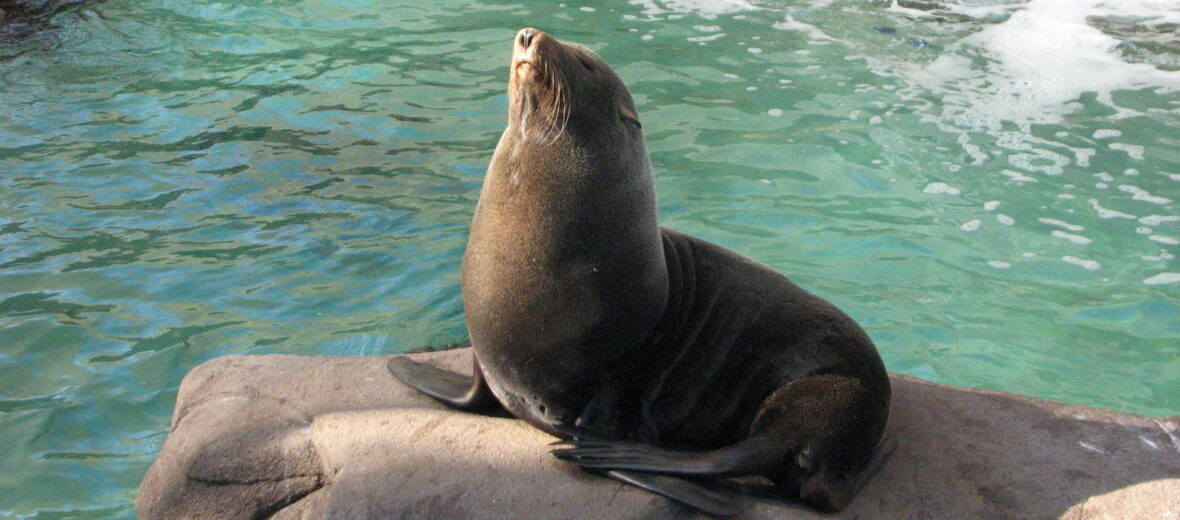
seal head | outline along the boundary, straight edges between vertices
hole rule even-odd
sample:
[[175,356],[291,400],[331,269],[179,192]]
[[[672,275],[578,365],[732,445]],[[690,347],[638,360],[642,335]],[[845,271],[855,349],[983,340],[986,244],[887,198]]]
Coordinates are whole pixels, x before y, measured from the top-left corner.
[[550,143],[558,139],[567,131],[574,133],[588,132],[601,135],[631,128],[637,132],[641,127],[630,93],[615,72],[594,52],[579,45],[560,42],[543,32],[529,27],[518,32],[514,44],[508,93],[510,101],[509,127],[519,129],[521,139]]

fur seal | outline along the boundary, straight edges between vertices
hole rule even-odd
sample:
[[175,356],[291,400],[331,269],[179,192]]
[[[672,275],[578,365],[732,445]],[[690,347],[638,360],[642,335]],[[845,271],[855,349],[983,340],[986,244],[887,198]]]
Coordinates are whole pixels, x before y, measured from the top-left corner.
[[402,381],[454,407],[473,411],[500,405],[515,416],[560,438],[554,456],[718,515],[736,514],[748,505],[743,496],[710,483],[730,476],[761,475],[775,483],[774,492],[827,512],[844,508],[896,445],[885,433],[890,401],[890,382],[873,342],[851,318],[769,268],[709,242],[658,226],[652,172],[630,91],[600,57],[583,47],[561,42],[543,32],[527,27],[516,34],[510,70],[508,124],[493,155],[475,212],[462,267],[462,294],[475,365],[471,378],[397,356],[389,361],[389,370]]

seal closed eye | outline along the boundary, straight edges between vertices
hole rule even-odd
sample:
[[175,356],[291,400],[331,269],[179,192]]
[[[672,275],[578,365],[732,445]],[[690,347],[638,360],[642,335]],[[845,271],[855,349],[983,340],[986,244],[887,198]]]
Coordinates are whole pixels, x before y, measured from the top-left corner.
[[597,55],[531,28],[517,32],[509,74],[509,121],[491,160],[475,212],[462,267],[462,293],[474,360],[474,377],[465,377],[398,356],[389,361],[389,370],[402,381],[458,409],[479,410],[499,405],[517,417],[563,439],[552,452],[557,457],[717,515],[737,514],[749,503],[740,494],[708,484],[732,477],[760,474],[774,483],[773,492],[828,512],[845,507],[896,445],[885,433],[891,397],[887,374],[872,341],[850,317],[766,267],[712,243],[658,226],[651,168],[633,101],[622,81]]

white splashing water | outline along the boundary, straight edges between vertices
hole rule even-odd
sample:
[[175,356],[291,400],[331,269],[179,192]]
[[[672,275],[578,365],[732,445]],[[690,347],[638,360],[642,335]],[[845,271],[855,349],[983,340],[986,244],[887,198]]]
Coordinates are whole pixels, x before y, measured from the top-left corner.
[[[942,85],[952,106],[947,108],[957,125],[998,129],[1003,121],[1011,121],[1021,125],[1058,122],[1079,106],[1074,102],[1086,92],[1093,92],[1104,105],[1117,107],[1110,94],[1115,90],[1153,88],[1168,92],[1180,89],[1180,71],[1165,71],[1150,64],[1125,62],[1117,49],[1121,41],[1090,24],[1090,18],[1113,17],[1142,19],[1147,26],[1180,22],[1180,0],[1033,0],[1002,23],[992,25],[959,41],[956,45],[975,50],[990,62],[988,71],[980,71],[970,58],[959,53],[946,53],[915,74],[911,80],[927,85]],[[1117,118],[1135,115],[1135,110],[1118,107]],[[1113,133],[1103,132],[1100,137],[1112,137]]]
[[1061,257],[1064,262],[1079,266],[1085,269],[1092,271],[1100,269],[1101,265],[1099,262],[1090,260],[1083,259],[1070,255]]
[[957,188],[953,187],[943,182],[933,182],[926,186],[923,190],[924,193],[931,194],[939,194],[958,195],[962,192]]
[[756,6],[743,0],[666,0],[662,1],[650,0],[633,0],[629,3],[642,7],[644,14],[651,15],[670,13],[681,13],[688,12],[695,13],[709,20],[717,15],[728,14],[742,11],[755,10]]
[[1148,278],[1143,281],[1144,284],[1149,285],[1158,285],[1180,283],[1180,273],[1169,272],[1165,272]]

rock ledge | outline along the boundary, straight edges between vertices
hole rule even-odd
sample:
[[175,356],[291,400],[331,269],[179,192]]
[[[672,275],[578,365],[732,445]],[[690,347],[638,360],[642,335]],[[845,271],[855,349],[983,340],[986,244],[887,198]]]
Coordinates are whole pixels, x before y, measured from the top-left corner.
[[[550,456],[546,445],[554,439],[517,420],[460,413],[445,409],[393,379],[383,368],[388,357],[307,357],[274,355],[222,357],[197,367],[182,381],[169,436],[138,491],[135,507],[141,519],[551,519],[705,518],[687,508],[613,481],[580,472]],[[1180,520],[1180,417],[1158,419],[995,392],[949,387],[894,374],[894,402],[890,428],[900,443],[897,451],[849,508],[837,515],[822,515],[773,501],[760,502],[742,518],[856,519],[1161,519]],[[469,349],[418,355],[437,364],[461,371],[469,366]]]

